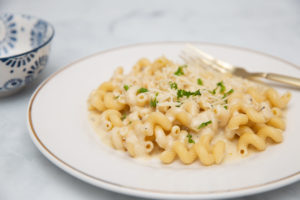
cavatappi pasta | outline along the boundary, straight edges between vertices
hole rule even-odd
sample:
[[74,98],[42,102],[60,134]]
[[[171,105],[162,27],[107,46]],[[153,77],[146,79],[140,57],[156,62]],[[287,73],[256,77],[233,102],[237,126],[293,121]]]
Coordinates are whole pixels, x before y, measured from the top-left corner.
[[177,157],[183,164],[190,164],[198,160],[204,165],[220,164],[228,154],[228,146],[234,144],[238,155],[247,156],[249,148],[259,151],[265,150],[267,142],[271,140],[275,143],[280,143],[283,139],[283,132],[285,128],[285,121],[282,114],[292,95],[288,92],[280,96],[275,89],[227,74],[223,74],[213,71],[208,71],[200,66],[186,65],[177,65],[163,56],[152,62],[145,58],[141,59],[134,65],[132,71],[125,76],[121,67],[117,68],[109,81],[103,83],[91,93],[88,101],[89,111],[95,115],[97,125],[106,132],[106,136],[116,150],[127,151],[130,156],[135,157],[153,154],[159,152],[159,157],[164,164],[172,163]]

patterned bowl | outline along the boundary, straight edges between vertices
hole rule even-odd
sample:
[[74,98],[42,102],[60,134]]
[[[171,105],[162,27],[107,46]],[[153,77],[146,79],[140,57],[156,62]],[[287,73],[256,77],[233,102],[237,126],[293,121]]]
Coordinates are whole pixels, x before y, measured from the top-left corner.
[[7,13],[3,14],[0,14],[0,96],[7,96],[18,91],[37,77],[46,66],[49,54],[51,41],[54,35],[54,29],[52,25],[45,21],[31,16],[20,14],[14,14]]

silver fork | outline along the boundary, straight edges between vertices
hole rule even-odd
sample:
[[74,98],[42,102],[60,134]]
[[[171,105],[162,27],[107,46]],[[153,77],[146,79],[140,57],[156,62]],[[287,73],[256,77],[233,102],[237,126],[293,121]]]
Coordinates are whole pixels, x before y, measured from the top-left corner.
[[207,69],[212,69],[218,71],[222,73],[230,73],[234,75],[249,79],[258,78],[263,78],[274,81],[289,85],[294,86],[300,89],[300,79],[298,78],[283,75],[272,73],[256,72],[254,73],[246,71],[244,68],[234,66],[224,61],[217,59],[210,55],[204,52],[196,47],[192,45],[187,45],[185,49],[183,51],[181,55],[181,56],[187,63],[191,62],[196,63],[201,65]]

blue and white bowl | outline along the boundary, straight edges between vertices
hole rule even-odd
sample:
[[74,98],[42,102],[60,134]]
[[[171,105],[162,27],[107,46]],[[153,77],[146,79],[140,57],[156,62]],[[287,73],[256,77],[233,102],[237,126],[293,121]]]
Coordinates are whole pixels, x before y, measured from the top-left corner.
[[16,92],[32,81],[40,74],[47,64],[50,48],[51,41],[54,35],[54,29],[52,25],[41,19],[27,15],[19,14],[12,14],[6,13],[4,14],[0,14],[0,96],[6,96]]

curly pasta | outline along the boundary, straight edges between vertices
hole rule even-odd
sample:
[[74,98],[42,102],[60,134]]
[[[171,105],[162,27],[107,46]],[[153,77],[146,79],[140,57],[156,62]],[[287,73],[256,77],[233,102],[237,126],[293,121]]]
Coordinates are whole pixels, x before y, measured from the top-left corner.
[[105,131],[104,136],[110,140],[112,147],[118,150],[125,151],[132,157],[136,157],[148,155],[158,155],[162,163],[169,164],[177,159],[187,165],[199,160],[201,164],[207,166],[221,163],[230,155],[234,153],[243,156],[248,155],[250,149],[264,151],[270,138],[275,143],[283,142],[283,131],[286,127],[284,111],[291,97],[290,93],[281,95],[273,88],[227,74],[211,71],[198,65],[191,63],[181,65],[171,61],[165,57],[160,57],[152,62],[145,58],[140,59],[133,67],[132,71],[128,74],[123,74],[123,67],[118,67],[109,81],[103,83],[89,95],[88,108],[95,118],[96,126]]

